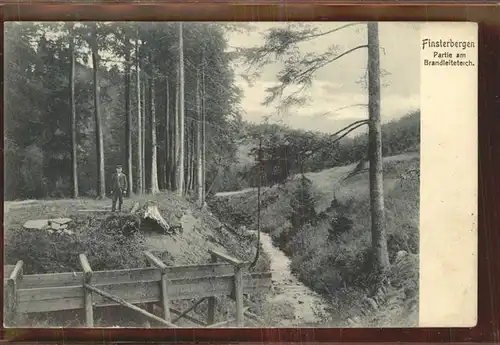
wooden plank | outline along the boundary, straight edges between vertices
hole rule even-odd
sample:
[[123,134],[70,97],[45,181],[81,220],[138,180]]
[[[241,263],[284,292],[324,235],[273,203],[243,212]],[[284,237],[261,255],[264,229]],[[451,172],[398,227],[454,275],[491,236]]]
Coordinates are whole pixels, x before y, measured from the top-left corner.
[[187,316],[188,313],[195,308],[205,300],[207,298],[202,298],[196,302],[189,307],[189,308],[185,310],[181,313],[173,320],[171,321],[174,323],[181,319],[182,318],[186,316]]
[[211,264],[198,265],[194,265],[178,266],[168,267],[166,273],[169,277],[169,279],[192,278],[204,277],[224,275],[230,274],[233,272],[233,268],[230,264],[224,263],[209,263]]
[[16,281],[17,282],[23,278],[23,261],[21,260],[19,260],[11,271],[9,277],[9,279],[12,279]]
[[[93,271],[93,280],[94,284],[104,284],[141,281],[161,280],[161,273],[159,269],[154,267],[130,269],[104,271]],[[74,272],[70,273],[58,273],[30,275],[25,275],[22,282],[20,284],[20,288],[25,289],[48,287],[76,286],[82,284],[82,272]],[[167,267],[166,273],[170,279],[192,278],[224,275],[233,273],[233,268],[230,264],[222,263],[217,264],[193,265],[171,267]]]
[[[19,311],[24,313],[50,311],[80,309],[84,307],[83,299],[84,297],[81,282],[79,286],[42,288],[18,290],[19,306]],[[169,300],[175,300],[201,298],[205,297],[226,295],[230,294],[234,286],[233,276],[228,275],[219,277],[170,280],[169,291]],[[161,302],[161,290],[157,280],[156,281],[142,282],[111,284],[95,284],[96,287],[134,304],[157,302]],[[266,275],[260,274],[247,275],[243,277],[244,285],[243,292],[248,294],[269,291],[271,284],[271,273]],[[114,302],[106,300],[98,296],[93,296],[94,307],[100,307],[116,305]]]
[[10,272],[10,274],[6,282],[4,279],[5,296],[4,294],[5,308],[4,306],[5,314],[5,323],[8,324],[15,323],[18,313],[18,296],[17,292],[19,287],[19,283],[23,278],[23,261],[19,260]]
[[179,327],[174,324],[155,315],[149,312],[137,307],[130,303],[112,294],[85,283],[84,288],[90,290],[103,297],[111,300],[119,304],[137,312],[138,313],[150,319],[161,323],[167,326],[174,328]]
[[216,251],[217,250],[210,249],[209,252],[225,262],[229,263],[234,266],[239,267],[243,266],[247,263],[243,261],[242,261],[227,254]]
[[84,253],[79,255],[80,263],[81,265],[83,270],[84,276],[84,281],[87,282],[91,279],[93,273],[87,258]]
[[[207,319],[207,324],[209,325],[214,324],[215,320],[216,301],[216,297],[213,296],[208,298],[208,302]],[[215,254],[211,254],[211,263],[216,263],[218,259],[216,255]]]
[[[205,326],[207,325],[204,321],[194,318],[188,315],[183,315],[182,317],[187,320],[192,322],[198,325]],[[180,311],[173,308],[170,308],[170,311],[175,314],[177,315],[181,315],[182,314]]]
[[154,266],[158,268],[164,273],[167,268],[167,265],[158,258],[149,252],[147,251],[144,252],[149,262]]
[[241,267],[235,267],[234,284],[234,292],[236,304],[236,324],[239,328],[244,326],[244,305],[243,292],[244,288],[243,275],[243,271]]
[[58,287],[77,286],[82,284],[83,276],[83,272],[77,272],[73,273],[57,273],[47,274],[25,275],[23,280],[20,285],[20,288],[24,289],[41,288]]
[[16,304],[17,291],[16,286],[16,281],[12,279],[8,279],[4,284],[4,316],[5,322],[4,320],[5,325],[10,326],[13,322],[17,305]]
[[[84,298],[85,320],[85,325],[88,327],[93,327],[94,323],[93,308],[93,299],[92,292],[88,289],[84,288]],[[83,270],[83,279],[82,283],[84,287],[87,284],[91,284],[92,280],[92,270],[86,256],[84,254],[80,254],[79,257],[81,266]]]
[[10,278],[9,277],[10,275],[15,266],[16,265],[4,265],[4,279]]
[[160,283],[161,293],[161,299],[164,319],[169,322],[171,321],[171,318],[169,306],[169,300],[168,287],[169,283],[167,274],[166,273],[167,265],[158,258],[146,250],[144,253],[150,263],[156,267],[161,270],[161,279]]

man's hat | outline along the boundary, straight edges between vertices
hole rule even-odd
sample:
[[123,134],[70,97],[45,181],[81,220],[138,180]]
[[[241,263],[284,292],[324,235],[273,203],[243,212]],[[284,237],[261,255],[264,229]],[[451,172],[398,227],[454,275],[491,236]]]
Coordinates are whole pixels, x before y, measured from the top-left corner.
[[122,168],[122,164],[117,164],[116,168]]

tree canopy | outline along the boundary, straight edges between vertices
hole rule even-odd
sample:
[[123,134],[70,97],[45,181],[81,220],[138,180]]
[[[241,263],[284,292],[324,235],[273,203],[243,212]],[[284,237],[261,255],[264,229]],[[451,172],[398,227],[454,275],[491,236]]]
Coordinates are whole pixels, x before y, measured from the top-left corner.
[[[138,108],[136,72],[135,61],[140,60],[141,81],[147,84],[154,75],[155,84],[152,89],[146,88],[142,104],[148,115],[152,109],[150,93],[154,93],[158,142],[158,170],[163,173],[168,146],[164,133],[167,127],[165,113],[174,113],[178,65],[178,38],[177,23],[9,23],[5,28],[5,143],[5,195],[7,199],[71,196],[71,104],[70,99],[71,41],[75,52],[75,78],[76,138],[79,191],[81,195],[94,196],[98,194],[96,182],[98,178],[94,108],[92,46],[97,50],[98,101],[102,123],[104,167],[107,182],[116,163],[125,163],[126,154],[125,139],[126,111],[136,113]],[[214,23],[184,23],[185,112],[185,125],[187,132],[197,122],[196,93],[197,76],[203,69],[204,109],[206,117],[206,185],[210,184],[217,174],[219,166],[228,166],[235,158],[237,133],[240,127],[241,115],[238,106],[241,92],[234,83],[234,74],[230,65],[232,57],[226,51],[227,41],[225,34],[231,27]],[[137,116],[132,116],[130,126],[133,149],[137,146]],[[150,116],[143,115],[147,129],[145,144],[151,152]],[[146,153],[145,168],[150,170],[151,155]],[[135,41],[140,42],[139,55],[135,56]],[[126,92],[130,98],[130,110],[126,108]],[[146,185],[151,186],[150,174],[146,173]],[[166,188],[163,178],[159,178],[161,189]],[[138,167],[134,157],[132,175]],[[129,90],[124,81],[129,73]],[[192,140],[193,136],[187,135],[186,140]]]

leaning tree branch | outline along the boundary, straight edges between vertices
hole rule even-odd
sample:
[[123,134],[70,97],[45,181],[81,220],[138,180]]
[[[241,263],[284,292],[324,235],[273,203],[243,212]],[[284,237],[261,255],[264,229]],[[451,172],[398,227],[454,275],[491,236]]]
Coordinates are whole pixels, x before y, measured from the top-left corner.
[[304,36],[300,42],[307,41],[323,36],[327,35],[334,32],[339,31],[341,30],[352,26],[366,24],[363,22],[357,22],[355,23],[351,23],[338,27],[334,29],[319,33],[315,34],[307,35],[309,36]]
[[[347,131],[328,144],[333,145],[355,130],[365,125],[369,124],[369,120],[358,120],[360,121],[356,121],[345,127],[335,133],[330,135],[330,137],[334,137],[343,132],[343,131]],[[305,155],[305,158],[309,158],[312,156],[324,147],[324,145],[320,145],[314,149],[310,150],[307,151],[310,152]]]
[[305,82],[307,77],[313,75],[317,71],[327,65],[357,50],[368,47],[368,45],[360,45],[350,49],[338,55],[331,59],[318,63],[313,66],[306,69],[294,76],[294,81],[282,81],[280,85],[272,88],[267,91],[272,93],[268,96],[263,103],[263,105],[268,105],[274,101],[278,95],[282,95],[286,87],[295,83],[304,84],[300,91],[301,91],[310,85]]
[[330,112],[326,112],[316,117],[322,117],[327,115],[331,113],[335,113],[342,110],[355,107],[368,107],[368,104],[364,103],[356,103],[358,104],[354,104],[346,106],[341,107],[334,110]]
[[364,48],[368,48],[367,44],[363,45],[360,45],[350,49],[338,55],[337,55],[333,58],[310,68],[297,75],[297,79],[307,74],[311,74],[315,72],[319,69],[355,51]]
[[[248,74],[252,67],[257,65],[262,66],[266,64],[266,59],[272,54],[278,52],[272,47],[268,47],[267,50],[265,46],[260,48],[254,48],[240,49],[241,51],[245,51],[248,53],[242,55],[246,55],[246,60],[250,63],[246,71]],[[357,22],[355,23],[351,23],[326,31],[318,33],[305,34],[301,37],[292,37],[285,41],[281,42],[283,46],[287,47],[291,45],[309,41],[314,39],[320,37],[336,32],[349,27],[364,24],[364,22]],[[349,50],[346,54],[350,52]],[[322,66],[317,67],[321,68]],[[331,62],[335,60],[329,61]]]

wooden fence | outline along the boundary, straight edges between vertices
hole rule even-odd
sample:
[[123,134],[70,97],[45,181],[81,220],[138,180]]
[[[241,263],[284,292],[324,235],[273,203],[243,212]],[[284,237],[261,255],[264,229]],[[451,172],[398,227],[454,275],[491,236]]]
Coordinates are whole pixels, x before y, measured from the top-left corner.
[[[183,318],[207,327],[215,327],[234,324],[239,327],[245,326],[245,316],[254,321],[259,320],[256,316],[248,312],[243,304],[243,295],[269,291],[271,287],[271,273],[249,273],[247,270],[250,264],[210,249],[211,263],[203,265],[168,266],[149,252],[144,253],[152,267],[132,269],[101,271],[93,271],[85,255],[80,253],[81,272],[23,275],[23,262],[19,261],[16,265],[4,265],[4,319],[7,326],[11,325],[17,314],[49,312],[80,309],[85,310],[85,326],[93,327],[93,308],[122,305],[168,327],[177,327],[174,323]],[[235,319],[215,324],[216,296],[229,295],[236,303],[236,312]],[[205,300],[208,300],[208,314],[206,322],[189,317],[188,313]],[[189,308],[182,312],[169,307],[172,300],[199,299]],[[136,305],[151,305],[155,304],[162,309],[162,317],[154,315],[151,310],[143,310]],[[171,311],[178,315],[174,320],[171,316]]]

